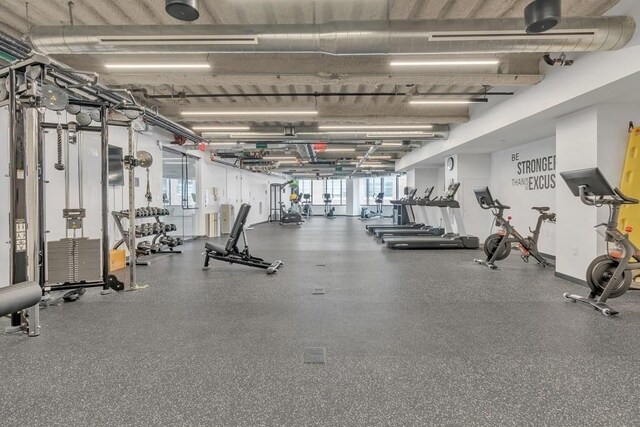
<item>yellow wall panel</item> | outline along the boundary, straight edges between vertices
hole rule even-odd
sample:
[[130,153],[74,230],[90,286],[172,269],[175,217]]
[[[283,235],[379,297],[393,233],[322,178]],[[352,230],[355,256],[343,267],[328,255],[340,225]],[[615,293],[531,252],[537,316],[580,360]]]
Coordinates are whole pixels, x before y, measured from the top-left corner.
[[[640,198],[640,127],[635,127],[630,129],[628,146],[622,175],[620,188],[626,196],[636,198]],[[630,235],[631,239],[636,246],[640,247],[640,205],[623,205],[620,214],[620,222],[619,229],[623,230],[628,225],[632,226],[634,231]]]

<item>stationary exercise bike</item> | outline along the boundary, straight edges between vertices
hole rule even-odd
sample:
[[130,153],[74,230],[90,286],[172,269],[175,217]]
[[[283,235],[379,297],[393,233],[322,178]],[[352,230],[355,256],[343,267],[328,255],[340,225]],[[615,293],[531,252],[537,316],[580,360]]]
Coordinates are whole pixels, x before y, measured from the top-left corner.
[[639,200],[628,197],[617,188],[612,188],[598,168],[593,168],[564,172],[560,174],[575,196],[579,197],[584,204],[598,207],[609,206],[609,218],[607,222],[597,225],[598,231],[604,238],[607,243],[607,254],[596,257],[587,268],[586,281],[591,291],[588,297],[565,293],[564,297],[574,302],[581,302],[591,306],[606,316],[614,315],[620,313],[606,304],[607,299],[620,297],[629,289],[633,280],[639,273],[633,271],[640,269],[640,250],[629,240],[629,235],[633,230],[631,226],[627,226],[624,233],[618,229],[618,219],[621,206],[627,204],[638,204]]
[[498,228],[498,232],[491,235],[485,240],[484,247],[484,251],[487,257],[486,260],[474,259],[475,263],[487,265],[490,269],[497,269],[495,262],[507,258],[511,252],[513,243],[518,243],[518,247],[523,261],[529,263],[529,257],[536,259],[541,266],[545,267],[551,265],[540,253],[537,246],[542,222],[556,223],[556,214],[548,212],[549,207],[533,207],[532,209],[538,211],[539,215],[535,230],[528,229],[532,234],[524,238],[510,223],[511,217],[504,218],[504,210],[510,209],[510,206],[503,205],[498,199],[493,199],[488,187],[478,187],[473,190],[477,200],[481,208],[486,210],[492,209],[495,219],[495,223]]
[[380,192],[375,195],[375,202],[376,208],[375,212],[365,207],[361,208],[360,219],[364,219],[381,218],[383,217],[383,205],[384,193]]
[[329,193],[324,193],[323,195],[324,207],[324,215],[326,218],[333,219],[335,218],[334,213],[336,208],[331,206],[332,202],[332,195]]

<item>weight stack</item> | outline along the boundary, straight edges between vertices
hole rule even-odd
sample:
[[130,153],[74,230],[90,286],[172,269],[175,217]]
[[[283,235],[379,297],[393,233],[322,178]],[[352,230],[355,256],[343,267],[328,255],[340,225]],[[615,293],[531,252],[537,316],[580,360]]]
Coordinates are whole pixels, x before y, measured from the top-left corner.
[[101,280],[101,243],[100,239],[77,238],[68,238],[60,240],[48,242],[47,247],[47,283],[77,283],[83,281],[97,281]]

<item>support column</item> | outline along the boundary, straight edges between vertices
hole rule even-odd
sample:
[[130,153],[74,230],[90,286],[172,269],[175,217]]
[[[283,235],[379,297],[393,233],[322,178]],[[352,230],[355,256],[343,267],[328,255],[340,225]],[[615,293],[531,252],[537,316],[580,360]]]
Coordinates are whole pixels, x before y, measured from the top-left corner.
[[357,216],[360,214],[359,205],[359,183],[360,183],[359,179],[355,179],[346,179],[346,216]]

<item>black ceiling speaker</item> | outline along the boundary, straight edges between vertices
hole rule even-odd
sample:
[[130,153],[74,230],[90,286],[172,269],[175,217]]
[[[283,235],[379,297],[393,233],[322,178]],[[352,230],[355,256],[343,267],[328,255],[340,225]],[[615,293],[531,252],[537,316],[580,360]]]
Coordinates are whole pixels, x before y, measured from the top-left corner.
[[199,17],[199,13],[198,9],[197,0],[165,0],[165,9],[168,14],[177,19],[184,21],[196,21]]
[[526,6],[524,13],[526,29],[526,32],[530,34],[536,34],[545,32],[556,26],[560,20],[561,14],[561,0],[535,0]]

